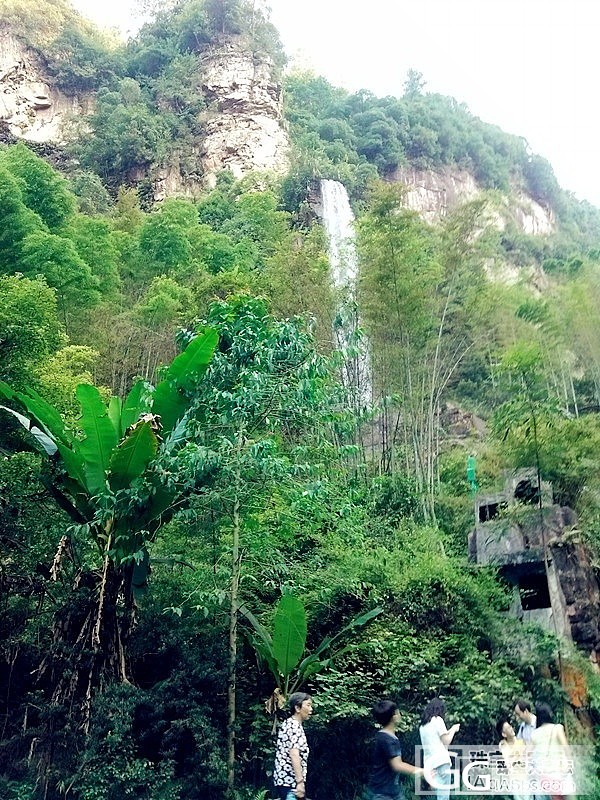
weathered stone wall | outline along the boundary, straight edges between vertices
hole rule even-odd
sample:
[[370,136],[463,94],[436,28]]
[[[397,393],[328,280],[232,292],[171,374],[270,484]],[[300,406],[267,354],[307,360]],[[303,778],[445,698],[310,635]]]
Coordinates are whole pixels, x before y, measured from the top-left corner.
[[[515,587],[512,613],[529,622],[536,622],[563,637],[570,638],[595,660],[600,652],[600,588],[597,575],[587,548],[576,533],[577,517],[572,509],[551,504],[550,484],[542,483],[542,508],[536,507],[537,481],[534,470],[520,471],[507,477],[503,491],[488,495],[479,493],[475,502],[476,522],[469,539],[469,557],[479,565],[495,565]],[[550,605],[525,611],[521,605],[518,587],[526,575],[541,575],[546,577]],[[520,491],[528,495],[529,504],[522,505],[515,503]],[[497,515],[486,521],[487,510]]]

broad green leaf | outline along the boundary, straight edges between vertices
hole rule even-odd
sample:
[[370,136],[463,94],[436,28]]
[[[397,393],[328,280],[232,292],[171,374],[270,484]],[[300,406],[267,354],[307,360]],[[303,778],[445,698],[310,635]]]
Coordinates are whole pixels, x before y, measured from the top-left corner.
[[280,684],[280,671],[276,660],[273,653],[272,643],[272,639],[269,633],[250,610],[243,604],[238,608],[239,613],[243,615],[250,623],[256,632],[257,636],[251,638],[251,643],[260,660],[261,659],[266,663],[274,677],[278,685]]
[[163,452],[169,453],[176,449],[181,445],[185,444],[187,440],[187,429],[188,419],[184,411],[184,415],[174,427],[171,432],[166,438],[163,444]]
[[312,663],[319,661],[319,657],[314,653],[312,653],[307,656],[299,663],[298,668],[298,673],[302,674],[307,668],[309,668]]
[[160,416],[161,420],[162,429],[165,434],[170,432],[176,425],[183,416],[188,407],[188,401],[175,384],[165,380],[158,384],[154,392],[152,408],[153,413]]
[[6,406],[0,406],[0,408],[6,411],[15,417],[20,423],[36,440],[42,447],[48,455],[53,456],[57,451],[57,443],[48,435],[33,424],[32,420]]
[[313,654],[315,657],[330,647],[333,641],[333,637],[328,636],[323,639],[315,650]]
[[68,445],[72,440],[71,435],[65,430],[64,423],[59,412],[31,388],[27,388],[26,393],[16,393],[19,400],[43,427],[52,438],[62,442]]
[[16,393],[8,384],[3,381],[0,381],[0,395],[6,399],[11,400],[17,397]]
[[251,611],[245,605],[241,605],[238,609],[239,613],[243,615],[250,623],[264,644],[268,646],[269,650],[272,646],[272,638],[266,628],[262,625]]
[[293,595],[284,595],[280,599],[275,613],[272,650],[282,675],[287,677],[300,660],[306,644],[307,626],[305,609],[301,601]]
[[261,640],[254,637],[251,642],[254,649],[260,659],[265,662],[272,674],[278,686],[280,686],[281,677],[279,668],[277,662],[273,656],[272,650]]
[[383,612],[383,607],[376,607],[355,617],[345,626],[337,632],[334,636],[325,638],[314,651],[315,656],[319,654],[330,647],[341,638],[351,631],[358,627],[362,627]]
[[165,379],[156,386],[153,396],[152,411],[161,417],[162,428],[165,433],[171,432],[183,416],[189,405],[189,403],[182,390],[192,387],[194,381],[201,377],[204,373],[211,359],[218,340],[218,335],[215,330],[209,329],[191,341],[183,352],[173,360],[167,371]]
[[141,414],[150,411],[151,404],[148,384],[143,380],[139,380],[133,386],[122,405],[121,420],[121,436],[132,425],[139,420]]
[[213,329],[207,329],[191,341],[183,352],[173,360],[166,374],[166,381],[173,381],[182,388],[189,388],[193,380],[196,380],[202,376],[211,360],[218,341],[218,332]]
[[124,431],[121,425],[122,407],[122,403],[120,398],[116,396],[112,396],[109,401],[108,408],[108,416],[113,426],[118,440],[122,438]]
[[331,659],[327,659],[324,661],[316,660],[307,665],[303,670],[299,670],[302,681],[306,681],[310,677],[325,669],[331,665]]
[[158,443],[156,436],[149,422],[145,422],[136,426],[117,447],[112,454],[109,466],[109,480],[113,489],[122,489],[128,487],[135,478],[139,477],[156,454]]
[[88,487],[87,482],[83,459],[79,453],[72,450],[65,445],[59,442],[58,449],[64,465],[69,477],[76,481],[84,490],[88,491]]
[[118,441],[114,428],[108,416],[106,407],[97,388],[88,384],[78,384],[76,394],[81,406],[82,414],[80,422],[85,438],[77,443],[77,450],[84,460],[86,477],[88,488],[91,494],[97,494],[106,484],[106,473],[108,469],[112,452]]
[[343,628],[332,637],[332,642],[336,641],[350,631],[358,627],[362,627],[368,623],[383,612],[383,607],[376,607],[355,617]]

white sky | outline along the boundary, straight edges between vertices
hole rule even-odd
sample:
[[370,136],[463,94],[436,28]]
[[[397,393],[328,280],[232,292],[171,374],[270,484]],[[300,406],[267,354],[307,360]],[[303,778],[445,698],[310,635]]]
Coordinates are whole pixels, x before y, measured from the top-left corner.
[[[598,152],[600,55],[600,0],[357,0],[266,0],[272,11],[271,20],[279,31],[287,53],[334,84],[351,90],[368,89],[378,95],[401,96],[407,71],[412,68],[424,74],[425,90],[449,95],[466,104],[472,113],[512,134],[525,136],[534,151],[549,160],[562,187],[600,207],[600,156]],[[102,25],[131,29],[135,0],[71,0],[79,10]]]

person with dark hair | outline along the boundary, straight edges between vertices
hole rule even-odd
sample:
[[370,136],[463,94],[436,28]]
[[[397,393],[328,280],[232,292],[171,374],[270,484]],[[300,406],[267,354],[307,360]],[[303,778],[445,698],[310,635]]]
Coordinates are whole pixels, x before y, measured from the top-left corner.
[[304,722],[310,718],[313,710],[311,696],[302,692],[296,692],[291,695],[288,701],[290,715],[280,726],[277,739],[273,779],[276,795],[281,800],[302,800],[306,795],[306,783],[309,749],[303,726]]
[[424,766],[427,773],[431,773],[432,778],[428,780],[435,789],[437,800],[448,800],[451,780],[451,761],[448,748],[460,727],[459,722],[447,729],[444,719],[445,711],[445,703],[439,698],[434,698],[426,706],[421,717],[420,736],[423,749]]
[[502,717],[497,724],[497,730],[500,737],[499,748],[503,756],[510,780],[513,787],[518,787],[520,791],[513,793],[514,800],[531,800],[531,795],[523,793],[528,781],[526,746],[524,740],[516,737],[514,729],[506,717]]
[[542,791],[547,793],[535,796],[539,799],[562,800],[571,793],[573,784],[572,765],[572,759],[563,725],[554,723],[553,713],[549,705],[542,703],[536,705],[537,726],[531,736],[532,759],[537,779]]
[[530,742],[532,734],[536,727],[536,715],[532,713],[532,708],[529,702],[523,699],[518,699],[515,704],[514,713],[520,723],[516,735],[517,739],[521,739],[526,743]]
[[412,775],[423,774],[424,770],[403,761],[401,751],[400,743],[396,735],[396,729],[400,716],[397,705],[389,700],[382,700],[375,704],[372,713],[376,721],[381,727],[377,733],[373,744],[372,771],[368,786],[371,796],[371,800],[403,800],[404,796],[399,780],[400,773]]

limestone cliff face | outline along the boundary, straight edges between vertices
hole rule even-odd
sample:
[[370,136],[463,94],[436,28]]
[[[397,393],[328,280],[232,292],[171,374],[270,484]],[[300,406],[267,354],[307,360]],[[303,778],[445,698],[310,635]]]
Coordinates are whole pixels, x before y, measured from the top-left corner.
[[273,80],[271,64],[267,61],[256,60],[251,52],[240,41],[229,39],[206,53],[202,60],[202,89],[208,108],[204,122],[204,136],[200,156],[204,173],[209,183],[214,183],[214,174],[223,169],[228,169],[238,178],[253,170],[283,173],[289,168],[288,156],[290,144],[283,122],[281,86]]
[[[475,199],[481,195],[482,191],[471,174],[465,171],[445,168],[438,171],[416,169],[408,167],[400,167],[390,176],[390,180],[402,182],[407,186],[406,205],[417,212],[429,223],[435,223],[461,204]],[[553,214],[520,190],[516,190],[511,198],[510,204],[506,203],[503,209],[499,209],[495,223],[499,229],[503,229],[508,219],[512,219],[523,232],[532,235],[546,235],[555,231],[555,219]]]
[[[283,122],[281,86],[273,79],[271,63],[265,59],[255,58],[245,42],[238,37],[227,37],[205,53],[200,63],[201,89],[207,106],[200,121],[203,131],[201,139],[194,143],[190,152],[175,154],[167,164],[155,165],[149,174],[154,184],[156,200],[171,195],[198,195],[205,187],[214,185],[216,173],[226,168],[239,178],[251,171],[272,171],[283,174],[288,168],[289,139]],[[60,142],[60,124],[66,114],[87,115],[93,111],[93,96],[68,96],[55,88],[47,72],[43,56],[14,36],[6,26],[0,26],[0,118],[12,136],[38,142]]]
[[217,172],[228,169],[238,179],[253,171],[284,174],[289,167],[290,143],[283,117],[281,86],[274,80],[272,63],[263,57],[255,57],[242,37],[226,37],[203,54],[199,67],[201,77],[200,86],[206,105],[199,121],[202,129],[202,137],[195,143],[190,153],[175,153],[168,164],[154,169],[152,173],[156,200],[175,195],[196,196],[209,187],[215,186]]
[[[174,152],[166,163],[153,165],[148,172],[143,168],[138,175],[127,176],[131,180],[150,177],[156,201],[169,196],[197,196],[214,185],[218,171],[230,170],[237,179],[253,171],[285,173],[289,167],[290,144],[282,112],[282,89],[273,76],[273,66],[268,59],[256,56],[242,37],[230,36],[222,39],[203,54],[199,66],[199,85],[206,105],[198,122],[203,133],[185,151]],[[0,121],[12,136],[36,142],[60,143],[60,125],[66,115],[87,115],[93,111],[94,95],[68,96],[53,86],[42,55],[14,36],[6,25],[0,26]],[[407,184],[406,204],[429,222],[434,223],[463,203],[478,197],[482,191],[470,173],[456,169],[422,170],[402,166],[389,179]],[[540,235],[551,233],[556,226],[552,214],[521,192],[514,191],[510,201],[499,207],[494,224],[501,228],[511,219],[526,233]]]
[[90,95],[78,97],[66,95],[53,87],[41,56],[13,35],[6,26],[0,26],[0,121],[3,121],[12,135],[29,141],[42,142],[60,142],[60,124],[66,114],[89,114],[93,105],[93,99]]

